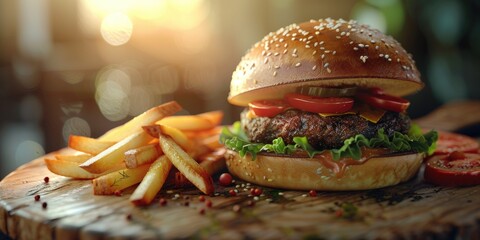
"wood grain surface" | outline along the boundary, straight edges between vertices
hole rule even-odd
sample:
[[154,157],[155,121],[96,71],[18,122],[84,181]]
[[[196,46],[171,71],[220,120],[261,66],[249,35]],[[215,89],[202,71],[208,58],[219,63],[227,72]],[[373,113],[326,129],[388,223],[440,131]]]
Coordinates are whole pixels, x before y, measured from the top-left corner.
[[[128,199],[133,189],[124,192],[122,196],[94,196],[90,180],[75,180],[53,174],[45,166],[43,158],[39,158],[17,169],[0,182],[0,231],[15,239],[160,239],[196,238],[229,239],[411,239],[480,239],[480,186],[457,188],[438,187],[424,182],[422,170],[411,181],[395,186],[376,190],[349,192],[318,192],[314,198],[307,192],[263,188],[263,194],[257,198],[250,195],[250,189],[257,187],[240,181],[229,187],[216,186],[215,195],[205,199],[212,202],[212,207],[207,207],[206,202],[198,200],[202,193],[195,189],[165,189],[158,194],[153,204],[146,207],[134,207]],[[346,206],[355,206],[356,214],[339,216],[339,210]],[[423,124],[427,125],[444,114],[436,112],[432,120],[422,120]],[[232,189],[239,191],[234,198],[227,193]],[[164,206],[159,204],[159,198],[165,198],[168,203]],[[51,180],[47,183],[43,182],[46,175]],[[40,201],[35,201],[35,195],[40,195]],[[41,206],[43,202],[47,203],[46,209]]]
[[[149,207],[135,207],[128,200],[131,190],[120,196],[93,196],[91,181],[74,180],[49,173],[41,158],[25,165],[13,172],[0,182],[0,230],[15,239],[91,239],[118,238],[122,239],[185,238],[196,237],[200,238],[239,239],[251,238],[278,239],[330,238],[335,239],[445,238],[476,239],[480,238],[480,186],[461,188],[443,188],[424,183],[421,171],[417,178],[398,186],[375,190],[352,192],[318,192],[316,197],[311,197],[307,192],[282,190],[263,188],[263,195],[256,200],[250,194],[250,189],[255,186],[237,181],[234,185],[227,187],[216,186],[216,196],[205,198],[212,201],[212,208],[207,208],[205,202],[199,201],[200,191],[192,189],[163,190]],[[352,218],[340,217],[335,213],[346,203],[356,206],[358,211]],[[232,197],[226,193],[231,189],[239,190],[238,196]],[[161,206],[158,202],[161,197],[167,199],[167,206]],[[51,179],[47,184],[43,180],[46,175]],[[35,195],[41,195],[40,201],[33,200]],[[240,211],[234,211],[235,205],[240,207]],[[46,208],[41,207],[43,202],[48,203]],[[203,208],[205,213],[201,214]]]

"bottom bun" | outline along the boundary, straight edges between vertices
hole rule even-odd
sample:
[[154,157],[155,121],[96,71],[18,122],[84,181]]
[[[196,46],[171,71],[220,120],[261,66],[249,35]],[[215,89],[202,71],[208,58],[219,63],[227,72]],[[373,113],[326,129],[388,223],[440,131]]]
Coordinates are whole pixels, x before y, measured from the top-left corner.
[[226,162],[230,173],[243,180],[264,186],[278,188],[297,190],[328,190],[335,191],[362,190],[379,188],[394,185],[408,180],[414,176],[418,171],[422,163],[424,157],[424,153],[414,153],[399,155],[391,155],[371,158],[361,164],[353,165],[347,165],[342,174],[337,174],[324,166],[319,159],[311,158],[290,157],[266,155],[257,155],[256,159],[252,160],[251,156],[240,157],[238,153],[231,150],[227,150],[226,155]]

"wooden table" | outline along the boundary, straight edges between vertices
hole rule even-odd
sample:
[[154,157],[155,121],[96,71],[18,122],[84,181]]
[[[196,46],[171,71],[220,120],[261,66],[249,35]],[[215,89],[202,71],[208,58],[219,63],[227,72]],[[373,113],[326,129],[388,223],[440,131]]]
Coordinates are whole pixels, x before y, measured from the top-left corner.
[[[0,182],[0,230],[15,239],[76,239],[131,238],[137,239],[164,238],[204,238],[227,239],[259,238],[266,239],[308,239],[327,238],[340,239],[439,238],[480,239],[480,186],[459,188],[448,188],[431,185],[423,181],[423,171],[419,172],[416,178],[406,183],[383,189],[352,192],[318,192],[316,197],[309,196],[307,192],[291,191],[263,188],[263,195],[256,199],[250,195],[250,188],[255,186],[238,181],[233,186],[227,187],[216,186],[216,196],[205,197],[212,202],[212,208],[207,208],[205,202],[199,201],[200,192],[194,189],[163,190],[152,205],[145,207],[134,207],[128,200],[131,190],[126,192],[121,196],[93,196],[91,181],[74,180],[49,173],[43,162],[43,158],[39,158],[17,169]],[[358,212],[351,217],[338,216],[338,210],[345,206],[355,206]],[[232,197],[226,193],[231,189],[239,190],[238,196]],[[167,199],[167,206],[161,206],[158,202],[159,197]],[[34,195],[40,195],[40,201],[34,201]],[[48,183],[43,182],[46,175],[51,179]],[[48,204],[46,208],[41,207],[44,201]]]

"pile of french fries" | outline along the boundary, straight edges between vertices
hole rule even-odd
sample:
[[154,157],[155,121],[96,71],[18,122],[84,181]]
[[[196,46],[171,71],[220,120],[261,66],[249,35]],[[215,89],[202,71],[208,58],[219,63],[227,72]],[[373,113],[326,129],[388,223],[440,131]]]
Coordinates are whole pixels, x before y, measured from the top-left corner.
[[213,111],[196,115],[172,116],[183,108],[177,103],[173,101],[150,109],[126,123],[109,131],[97,139],[81,136],[70,135],[68,146],[76,151],[72,154],[66,155],[56,155],[52,158],[45,158],[46,165],[50,171],[56,174],[77,179],[92,179],[93,185],[93,191],[95,195],[109,195],[118,194],[127,188],[139,184],[131,195],[130,200],[134,205],[146,205],[151,203],[164,184],[171,187],[184,187],[192,184],[205,194],[210,195],[214,193],[214,185],[211,176],[225,168],[225,160],[223,156],[224,147],[218,142],[223,115],[222,111]]

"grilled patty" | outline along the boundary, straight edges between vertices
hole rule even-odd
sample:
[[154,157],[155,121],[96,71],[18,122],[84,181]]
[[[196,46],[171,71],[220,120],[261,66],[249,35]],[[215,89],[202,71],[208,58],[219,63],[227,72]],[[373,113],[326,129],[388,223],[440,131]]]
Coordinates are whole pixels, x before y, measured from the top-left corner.
[[242,126],[251,142],[270,143],[278,137],[282,137],[285,143],[289,144],[293,144],[293,138],[299,136],[301,137],[306,136],[310,144],[317,149],[327,149],[338,148],[343,145],[344,140],[361,133],[368,138],[373,137],[382,127],[387,135],[392,136],[395,131],[406,133],[410,125],[410,120],[408,116],[402,113],[386,112],[382,118],[375,124],[357,115],[350,114],[346,115],[323,117],[318,114],[303,111],[296,109],[291,109],[279,114],[272,118],[264,117],[260,117],[249,119],[246,116],[248,109],[241,114]]

